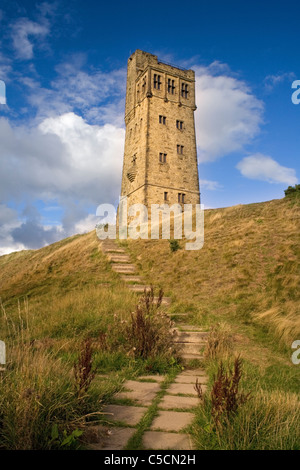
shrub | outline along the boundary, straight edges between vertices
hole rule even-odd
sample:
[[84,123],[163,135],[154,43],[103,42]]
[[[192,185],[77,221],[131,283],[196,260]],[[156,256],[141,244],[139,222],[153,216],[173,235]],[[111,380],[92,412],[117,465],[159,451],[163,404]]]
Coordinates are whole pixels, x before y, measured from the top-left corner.
[[178,240],[172,239],[173,240],[169,240],[170,248],[171,252],[175,252],[179,249],[181,248],[179,243]]
[[128,325],[125,326],[125,335],[127,343],[131,351],[135,358],[141,358],[146,359],[155,357],[158,355],[166,355],[171,357],[176,353],[173,341],[175,332],[172,328],[172,323],[166,314],[160,311],[163,293],[160,289],[157,300],[155,300],[153,287],[149,291],[145,291],[138,304],[135,311],[131,315],[131,319]]
[[285,191],[284,189],[285,196],[296,195],[297,193],[300,194],[300,184],[296,184],[295,186],[288,186],[288,187]]

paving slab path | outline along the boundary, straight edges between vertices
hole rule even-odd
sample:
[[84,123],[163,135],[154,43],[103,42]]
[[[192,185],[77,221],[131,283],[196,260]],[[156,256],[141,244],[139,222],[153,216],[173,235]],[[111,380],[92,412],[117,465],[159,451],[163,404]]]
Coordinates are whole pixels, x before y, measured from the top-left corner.
[[[203,393],[206,391],[208,378],[203,368],[192,369],[187,367],[170,381],[168,377],[160,375],[149,375],[126,381],[121,391],[115,394],[111,404],[106,405],[103,410],[108,426],[95,426],[95,440],[88,446],[92,449],[112,450],[129,449],[131,440],[141,432],[141,424],[146,416],[151,413],[151,423],[142,433],[141,448],[156,450],[164,449],[177,450],[193,450],[193,444],[188,429],[195,416],[194,411],[201,401],[195,388],[196,379],[201,386]],[[131,291],[139,295],[150,288],[145,282],[125,250],[112,240],[104,240],[101,245],[103,252],[108,256],[113,270],[120,274],[120,278]],[[166,312],[176,323],[176,342],[180,348],[182,357],[187,360],[200,360],[204,357],[202,352],[205,344],[207,333],[197,326],[182,323],[189,318],[191,312],[182,312],[178,313]],[[171,306],[171,298],[163,297],[162,306]]]

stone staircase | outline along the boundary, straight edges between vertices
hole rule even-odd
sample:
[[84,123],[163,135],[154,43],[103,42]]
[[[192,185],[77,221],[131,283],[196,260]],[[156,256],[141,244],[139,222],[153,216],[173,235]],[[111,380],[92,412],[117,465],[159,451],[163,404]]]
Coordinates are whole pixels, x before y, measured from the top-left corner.
[[[116,425],[112,426],[101,426],[97,427],[101,437],[89,446],[93,449],[112,450],[123,449],[138,430],[139,424],[148,411],[150,405],[156,404],[156,412],[150,427],[142,435],[142,448],[157,450],[163,449],[182,450],[190,450],[194,448],[186,429],[194,419],[194,408],[199,405],[199,398],[194,386],[197,379],[204,393],[206,389],[207,378],[204,369],[188,369],[188,363],[192,360],[201,361],[207,333],[196,326],[184,323],[190,316],[190,312],[172,313],[165,311],[175,323],[176,335],[176,342],[180,348],[181,354],[186,363],[185,370],[175,377],[173,383],[167,383],[167,387],[163,387],[167,378],[163,376],[154,375],[126,381],[122,391],[115,395],[113,404],[105,406],[103,412],[108,414],[107,419]],[[120,278],[133,293],[140,294],[151,288],[137,272],[136,266],[131,263],[130,255],[113,240],[106,240],[101,242],[101,249],[107,256],[114,271],[120,274]],[[162,305],[167,309],[171,304],[171,298],[163,296]]]

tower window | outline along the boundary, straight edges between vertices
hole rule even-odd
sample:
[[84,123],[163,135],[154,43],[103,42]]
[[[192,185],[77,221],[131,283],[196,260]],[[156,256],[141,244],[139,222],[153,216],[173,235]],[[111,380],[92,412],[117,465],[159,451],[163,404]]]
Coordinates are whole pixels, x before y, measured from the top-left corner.
[[181,155],[183,154],[183,152],[184,146],[180,145],[177,145],[177,153]]
[[146,77],[144,77],[142,83],[142,92],[145,93],[146,87]]
[[163,153],[159,153],[159,162],[162,163],[166,163],[167,154]]
[[160,90],[161,88],[161,76],[157,74],[154,74],[154,88]]
[[164,192],[164,201],[167,201],[168,199],[168,192]]
[[178,193],[178,203],[185,203],[185,194],[183,193]]
[[183,83],[182,82],[181,91],[181,95],[182,97],[187,99],[188,97],[189,90],[188,89],[188,85]]
[[162,124],[166,125],[166,117],[161,115],[159,115],[159,123]]
[[175,81],[176,80],[168,79],[168,93],[173,94],[174,94],[175,90]]
[[177,120],[176,123],[176,125],[177,129],[182,130],[183,130],[183,121],[181,121]]

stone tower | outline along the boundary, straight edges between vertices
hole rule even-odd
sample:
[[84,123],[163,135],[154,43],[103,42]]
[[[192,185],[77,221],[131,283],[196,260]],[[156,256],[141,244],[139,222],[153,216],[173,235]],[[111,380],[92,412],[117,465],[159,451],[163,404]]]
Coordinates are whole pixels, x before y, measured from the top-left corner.
[[200,198],[194,118],[195,104],[195,73],[191,70],[186,70],[160,62],[156,56],[137,49],[130,57],[128,61],[125,116],[126,132],[121,193],[121,198],[127,196],[128,206],[137,203],[142,203],[149,208],[151,204],[200,204]]

